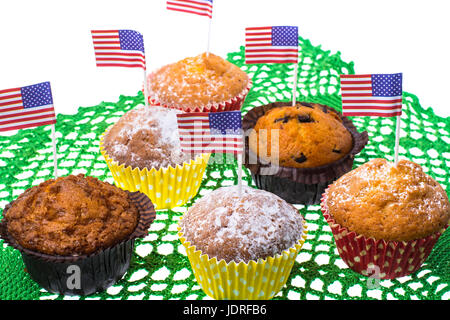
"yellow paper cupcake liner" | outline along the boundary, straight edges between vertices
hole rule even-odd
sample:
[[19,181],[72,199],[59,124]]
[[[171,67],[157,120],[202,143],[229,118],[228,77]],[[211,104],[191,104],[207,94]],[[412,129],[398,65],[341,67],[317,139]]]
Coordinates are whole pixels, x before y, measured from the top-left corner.
[[179,231],[178,235],[182,244],[184,246],[194,274],[198,283],[207,295],[217,300],[267,300],[273,298],[281,289],[286,283],[298,254],[303,245],[306,240],[307,228],[304,221],[302,236],[294,246],[273,257],[269,257],[265,259],[252,260],[247,263],[242,261],[237,264],[233,261],[228,263],[224,260],[218,261],[215,257],[210,259],[208,255],[204,254],[184,238],[183,233]]
[[165,209],[170,209],[175,207],[184,205],[186,202],[197,194],[210,156],[210,154],[203,154],[196,156],[196,158],[175,167],[170,166],[166,168],[156,169],[154,168],[150,169],[144,168],[143,170],[120,164],[109,156],[104,149],[103,144],[103,138],[109,127],[100,138],[100,150],[113,176],[116,185],[121,188],[132,192],[139,191],[147,195],[158,210]]

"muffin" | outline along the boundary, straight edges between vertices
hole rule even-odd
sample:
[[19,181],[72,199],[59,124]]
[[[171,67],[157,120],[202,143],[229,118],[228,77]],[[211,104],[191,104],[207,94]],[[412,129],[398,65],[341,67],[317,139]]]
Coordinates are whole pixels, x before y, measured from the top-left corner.
[[216,55],[204,53],[194,57],[189,57],[174,63],[164,66],[152,73],[148,75],[147,81],[149,100],[151,103],[179,109],[189,112],[218,111],[224,111],[239,110],[251,86],[251,82],[247,74],[238,67]]
[[352,169],[354,155],[360,152],[367,143],[368,139],[367,132],[359,133],[348,118],[342,116],[332,108],[324,105],[313,103],[299,102],[293,107],[291,102],[276,102],[251,109],[243,118],[243,128],[246,133],[246,154],[245,165],[249,169],[258,188],[273,192],[289,202],[308,205],[318,203],[325,188],[337,178]]
[[[36,282],[49,291],[65,294],[76,294],[87,295],[107,288],[123,276],[129,266],[135,238],[145,236],[154,216],[153,206],[148,197],[141,193],[132,194],[100,180],[80,174],[76,176],[72,175],[46,181],[27,190],[4,209],[0,229],[2,237],[10,244],[20,251],[29,274]],[[79,267],[79,284],[70,285],[73,265]]]
[[382,159],[374,159],[341,177],[325,191],[322,201],[322,211],[334,234],[338,251],[343,260],[354,270],[364,275],[369,275],[370,271],[378,270],[380,278],[394,278],[407,275],[418,270],[430,253],[433,246],[450,221],[450,206],[447,194],[439,183],[423,172],[422,168],[417,164],[407,160],[400,160],[397,165]]
[[179,225],[179,233],[180,239],[185,248],[196,278],[205,293],[216,299],[270,299],[281,289],[286,282],[298,253],[306,238],[306,226],[303,218],[296,208],[277,196],[266,191],[243,186],[240,195],[238,186],[219,188],[204,196],[195,203],[182,218]]
[[183,111],[156,106],[145,107],[141,105],[129,111],[103,134],[100,141],[100,149],[105,159],[117,185],[125,190],[134,191],[140,191],[148,195],[158,210],[182,205],[197,194],[210,154],[201,154],[194,157],[182,151],[178,131],[176,115]]
[[[280,166],[299,168],[309,168],[322,166],[338,160],[348,154],[352,147],[352,138],[350,133],[343,124],[342,120],[336,112],[328,112],[328,108],[316,104],[300,103],[293,106],[287,106],[270,109],[261,117],[257,121],[249,137],[250,150],[264,160],[270,161],[278,159]],[[271,145],[272,137],[271,133],[278,129],[279,137],[276,145]],[[272,150],[278,150],[278,155],[272,155]],[[264,129],[268,134],[261,134]]]

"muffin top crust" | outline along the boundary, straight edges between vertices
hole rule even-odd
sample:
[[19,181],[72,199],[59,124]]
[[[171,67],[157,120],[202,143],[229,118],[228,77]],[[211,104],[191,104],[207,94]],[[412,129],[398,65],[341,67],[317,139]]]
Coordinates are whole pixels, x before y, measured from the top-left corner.
[[181,109],[186,109],[214,104],[228,101],[242,93],[247,87],[249,83],[249,78],[247,74],[238,67],[216,55],[203,53],[194,57],[189,57],[175,63],[169,64],[148,75],[148,89],[149,95],[159,103],[169,106],[174,106]]
[[80,174],[51,179],[29,189],[19,196],[4,214],[8,232],[21,246],[33,251],[51,255],[70,256],[89,254],[112,246],[122,241],[134,231],[139,219],[139,213],[137,208],[130,199],[126,192],[110,184],[97,179]]
[[326,205],[330,214],[337,223],[359,234],[377,239],[400,241],[408,241],[422,238],[440,231],[450,222],[450,206],[447,194],[438,182],[425,173],[420,165],[407,160],[400,160],[397,165],[384,159],[377,158],[368,162],[339,178],[326,192]]
[[303,102],[299,102],[294,106],[284,106],[272,108],[259,118],[249,136],[249,144],[250,150],[263,160],[286,167],[303,168],[317,167],[331,163],[340,159],[347,155],[353,146],[353,142],[351,134],[344,124],[338,113],[323,105]]

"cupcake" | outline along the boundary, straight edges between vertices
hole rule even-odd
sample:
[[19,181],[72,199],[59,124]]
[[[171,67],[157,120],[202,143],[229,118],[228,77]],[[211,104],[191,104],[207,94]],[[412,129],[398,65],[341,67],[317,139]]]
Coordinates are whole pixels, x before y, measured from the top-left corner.
[[100,149],[105,159],[117,185],[123,189],[130,191],[141,191],[149,197],[158,209],[166,209],[183,205],[198,192],[205,169],[209,158],[209,154],[200,154],[192,157],[190,153],[184,153],[181,148],[178,132],[176,115],[183,111],[156,106],[139,106],[128,112],[122,117],[102,135],[100,142]]
[[87,295],[104,290],[122,277],[129,267],[134,245],[134,240],[139,237],[144,237],[155,215],[152,203],[144,194],[127,192],[100,180],[80,174],[76,176],[72,175],[46,181],[27,190],[14,201],[5,207],[0,225],[0,234],[5,241],[21,252],[26,268],[32,279],[45,289],[52,292],[71,295]]
[[351,170],[353,163],[354,155],[360,152],[368,142],[367,132],[359,133],[348,118],[342,116],[333,108],[320,104],[299,102],[293,107],[291,102],[277,102],[254,108],[245,115],[243,121],[243,127],[246,137],[245,147],[246,155],[244,164],[251,172],[254,181],[258,188],[272,192],[291,203],[310,205],[320,203],[321,195],[327,186],[343,174]]
[[149,99],[150,103],[178,109],[188,112],[214,112],[240,110],[240,109],[251,86],[251,81],[246,73],[238,67],[216,55],[203,53],[195,57],[189,57],[175,63],[164,66],[152,73],[148,75],[147,82]]
[[401,277],[416,272],[427,258],[436,242],[447,226],[450,220],[450,206],[447,194],[439,184],[423,171],[418,164],[405,160],[400,160],[397,165],[382,159],[374,159],[341,177],[327,189],[323,196],[321,205],[323,213],[333,232],[339,254],[349,267],[360,274],[386,279]]
[[285,285],[297,255],[306,239],[306,227],[305,222],[298,210],[274,194],[265,191],[243,186],[240,194],[238,185],[217,189],[198,200],[185,214],[179,224],[179,237],[185,248],[197,281],[206,294],[216,299],[270,299]]

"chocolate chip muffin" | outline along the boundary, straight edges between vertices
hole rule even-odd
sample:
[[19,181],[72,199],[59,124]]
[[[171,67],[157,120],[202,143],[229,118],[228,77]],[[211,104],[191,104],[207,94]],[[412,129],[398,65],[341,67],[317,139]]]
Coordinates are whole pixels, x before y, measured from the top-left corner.
[[[276,160],[277,156],[271,151],[278,149],[279,153],[278,157],[279,165],[287,167],[302,168],[318,167],[340,159],[348,153],[352,147],[352,136],[337,113],[331,111],[322,105],[303,102],[292,106],[285,106],[271,109],[264,115],[258,119],[249,139],[251,150],[266,161]],[[278,145],[271,145],[273,131],[278,129]],[[262,134],[263,130],[266,134]]]
[[367,132],[358,132],[351,120],[343,116],[333,108],[322,104],[305,102],[299,102],[294,106],[289,102],[275,102],[248,110],[243,119],[243,128],[246,135],[244,164],[250,171],[257,187],[276,194],[288,202],[307,205],[320,203],[321,196],[328,185],[341,176],[352,169],[354,156],[362,150],[369,140]]
[[110,247],[123,240],[135,230],[139,217],[138,210],[131,200],[126,192],[108,183],[81,174],[76,176],[72,175],[55,179],[51,179],[29,189],[18,197],[7,211],[2,222],[6,224],[8,233],[23,247],[30,250],[50,255],[69,256],[86,255]]
[[186,111],[206,111],[210,110],[214,111],[239,110],[250,87],[251,82],[247,74],[238,67],[216,55],[204,53],[194,57],[189,57],[174,63],[164,66],[152,73],[148,75],[148,92],[152,103],[156,103],[169,107],[177,108]]

